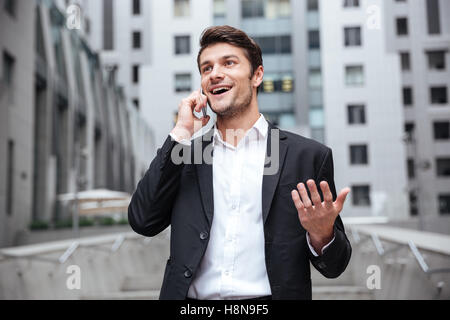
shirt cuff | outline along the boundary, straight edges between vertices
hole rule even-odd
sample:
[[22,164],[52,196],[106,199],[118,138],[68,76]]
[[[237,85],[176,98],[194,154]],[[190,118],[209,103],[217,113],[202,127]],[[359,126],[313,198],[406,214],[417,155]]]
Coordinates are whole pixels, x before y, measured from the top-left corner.
[[191,146],[191,141],[186,139],[181,139],[174,134],[172,133],[168,134],[171,136],[173,140],[177,141],[177,142],[186,146]]
[[[308,245],[310,249],[310,250],[315,257],[317,257],[319,256],[314,249],[310,243],[310,239],[309,234],[310,233],[306,232],[306,236]],[[330,246],[335,239],[335,235],[334,235],[332,240],[322,248],[321,253],[322,254],[323,254],[325,249]]]

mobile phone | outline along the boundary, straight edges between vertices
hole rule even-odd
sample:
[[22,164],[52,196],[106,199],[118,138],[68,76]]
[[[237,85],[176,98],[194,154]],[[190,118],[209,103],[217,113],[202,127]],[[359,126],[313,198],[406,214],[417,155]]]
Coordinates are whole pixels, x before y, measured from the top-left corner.
[[[208,101],[206,107],[202,108],[203,116],[204,117],[208,116],[207,115],[207,113]],[[203,95],[204,93],[203,88],[201,91]]]

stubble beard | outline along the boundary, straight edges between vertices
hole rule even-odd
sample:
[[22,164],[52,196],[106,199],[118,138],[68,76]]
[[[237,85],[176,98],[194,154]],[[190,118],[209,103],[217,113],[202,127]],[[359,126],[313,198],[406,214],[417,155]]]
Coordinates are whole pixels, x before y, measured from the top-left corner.
[[253,97],[253,93],[251,85],[249,85],[248,93],[243,97],[243,99],[242,103],[238,103],[236,100],[231,102],[231,103],[222,110],[218,111],[213,110],[216,114],[218,118],[229,119],[235,118],[236,117],[245,112],[250,106]]

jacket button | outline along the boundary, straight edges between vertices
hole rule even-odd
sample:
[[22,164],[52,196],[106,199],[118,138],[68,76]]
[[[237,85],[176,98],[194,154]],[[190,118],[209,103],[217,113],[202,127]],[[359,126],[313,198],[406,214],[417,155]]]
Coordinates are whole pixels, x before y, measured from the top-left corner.
[[186,278],[190,278],[192,275],[191,271],[190,270],[186,270],[184,273],[184,277]]
[[208,235],[208,232],[201,232],[200,235],[200,239],[203,240],[207,239]]
[[318,262],[318,267],[322,269],[323,269],[327,266],[326,265],[324,262],[320,262],[319,264]]

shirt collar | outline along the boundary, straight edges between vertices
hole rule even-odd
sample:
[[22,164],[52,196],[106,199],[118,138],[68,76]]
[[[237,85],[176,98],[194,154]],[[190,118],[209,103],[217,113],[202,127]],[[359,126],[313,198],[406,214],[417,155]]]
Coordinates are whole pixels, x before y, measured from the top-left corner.
[[[247,131],[246,135],[248,135],[252,130],[256,130],[258,134],[258,139],[265,139],[267,135],[268,131],[268,123],[262,113],[259,118],[252,127]],[[226,144],[223,140],[220,132],[217,128],[217,122],[216,122],[213,127],[214,132],[213,145],[214,148],[215,144],[215,143],[219,142],[222,144]]]

